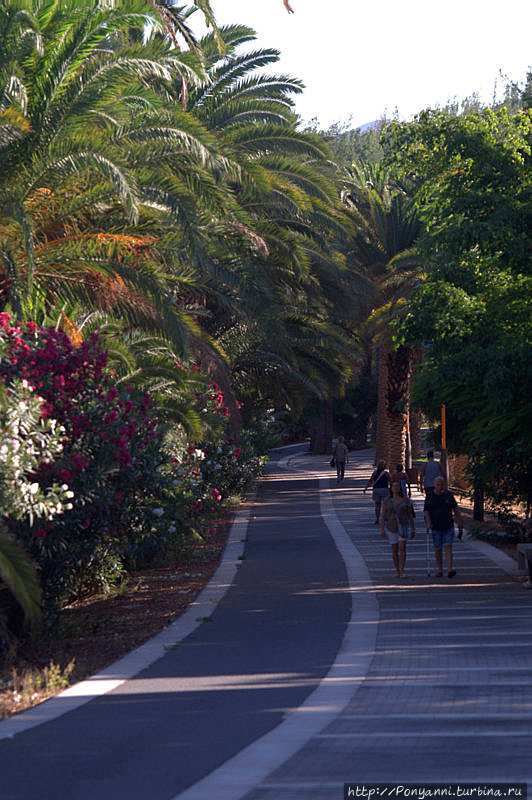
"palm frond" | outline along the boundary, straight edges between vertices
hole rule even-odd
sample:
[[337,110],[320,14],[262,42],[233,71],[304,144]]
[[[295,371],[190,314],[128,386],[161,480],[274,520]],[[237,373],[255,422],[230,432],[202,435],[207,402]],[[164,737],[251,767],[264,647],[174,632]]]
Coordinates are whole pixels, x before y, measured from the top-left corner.
[[0,577],[8,587],[14,597],[23,609],[26,620],[31,625],[37,624],[41,618],[41,593],[35,570],[29,558],[19,545],[11,538],[4,524],[0,521]]

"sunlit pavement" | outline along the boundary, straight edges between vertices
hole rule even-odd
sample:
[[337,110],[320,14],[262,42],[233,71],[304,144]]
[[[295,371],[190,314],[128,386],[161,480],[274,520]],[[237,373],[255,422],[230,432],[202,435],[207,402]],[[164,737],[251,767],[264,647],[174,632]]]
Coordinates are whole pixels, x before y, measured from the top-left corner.
[[[342,797],[343,782],[527,782],[532,784],[532,593],[470,542],[454,542],[456,578],[429,577],[421,495],[416,492],[416,538],[408,543],[405,579],[396,579],[389,546],[374,523],[373,505],[368,495],[361,494],[371,470],[370,460],[361,453],[353,456],[343,485],[331,480],[333,502],[337,515],[368,567],[378,604],[379,616],[375,649],[366,675],[341,713],[293,756],[244,797],[248,800],[284,800],[306,798],[325,800]],[[316,459],[307,456],[296,460],[299,469],[320,470]],[[435,565],[430,551],[430,570],[435,576]],[[357,590],[354,586],[353,603],[357,604]]]
[[389,546],[375,524],[371,496],[361,494],[372,468],[370,451],[353,454],[343,483],[339,486],[326,458],[310,456],[292,448],[281,450],[260,487],[248,529],[245,555],[233,584],[210,618],[145,670],[82,707],[7,739],[0,739],[0,799],[5,800],[233,800],[335,800],[343,797],[343,782],[532,782],[532,594],[518,580],[470,542],[455,542],[455,579],[429,577],[421,497],[416,495],[416,540],[409,542],[405,579],[396,579]]

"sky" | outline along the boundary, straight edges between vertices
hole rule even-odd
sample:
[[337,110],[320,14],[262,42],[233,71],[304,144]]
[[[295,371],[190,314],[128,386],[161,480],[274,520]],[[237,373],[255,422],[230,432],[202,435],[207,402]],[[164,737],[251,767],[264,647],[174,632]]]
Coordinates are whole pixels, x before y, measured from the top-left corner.
[[442,105],[454,98],[461,100],[477,91],[485,102],[490,102],[500,70],[512,81],[522,83],[532,62],[532,0],[447,0],[443,4],[427,0],[307,0],[289,0],[295,14],[288,14],[281,0],[211,0],[218,24],[242,22],[257,30],[260,47],[274,47],[281,51],[281,60],[274,70],[302,79],[306,86],[304,94],[296,99],[296,110],[305,121],[316,117],[322,127],[350,120],[352,127],[393,115],[396,109],[400,119],[408,119],[424,108]]

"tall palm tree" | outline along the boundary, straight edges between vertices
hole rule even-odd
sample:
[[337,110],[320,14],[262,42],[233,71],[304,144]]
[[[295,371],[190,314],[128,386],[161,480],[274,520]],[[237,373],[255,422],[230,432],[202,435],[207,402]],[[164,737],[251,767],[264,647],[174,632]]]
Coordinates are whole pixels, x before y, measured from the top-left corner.
[[345,182],[343,196],[357,228],[352,244],[351,256],[355,263],[363,265],[372,279],[375,289],[372,306],[368,310],[371,323],[376,335],[378,371],[377,445],[376,460],[383,459],[393,466],[406,461],[406,425],[409,408],[409,386],[413,354],[408,347],[395,345],[393,341],[393,321],[401,312],[403,302],[419,279],[421,270],[415,244],[419,231],[419,222],[416,210],[403,188],[394,182],[388,170],[380,164],[354,164],[349,177]]
[[[291,95],[302,90],[300,82],[285,76],[256,74],[258,69],[279,59],[277,50],[265,49],[240,52],[242,46],[254,41],[255,33],[244,25],[221,28],[226,54],[221,60],[212,34],[201,41],[209,80],[190,94],[189,109],[217,138],[222,152],[239,167],[239,176],[228,184],[235,201],[231,211],[232,217],[221,222],[224,239],[240,239],[240,246],[231,251],[231,276],[238,279],[239,308],[230,325],[224,313],[222,327],[215,303],[208,303],[212,313],[211,334],[223,341],[223,349],[228,352],[233,376],[241,391],[252,392],[260,375],[277,396],[295,396],[302,391],[326,395],[331,382],[336,386],[345,377],[352,354],[336,327],[341,298],[348,291],[342,258],[331,244],[333,235],[344,232],[347,224],[339,207],[336,187],[328,166],[329,151],[318,137],[297,131]],[[224,261],[223,243],[218,241],[212,257]],[[344,303],[343,315],[348,319],[352,311]]]
[[[51,302],[78,301],[94,309],[107,302],[111,291],[116,309],[133,324],[169,330],[174,339],[183,343],[188,321],[179,306],[167,301],[177,285],[191,282],[185,267],[169,278],[155,247],[141,246],[154,222],[174,226],[179,246],[186,247],[201,229],[203,206],[221,207],[223,201],[211,176],[212,170],[223,171],[227,164],[216,154],[215,143],[202,128],[176,105],[167,108],[170,81],[180,75],[198,83],[204,71],[199,62],[171,50],[155,33],[162,28],[150,3],[133,0],[108,7],[102,4],[67,2],[50,7],[30,0],[6,5],[0,18],[2,108],[8,115],[0,151],[0,256],[4,274],[3,291],[19,317],[32,314],[26,305],[35,283]],[[134,25],[142,26],[149,21],[153,38],[141,44],[127,41],[118,48],[115,41]]]

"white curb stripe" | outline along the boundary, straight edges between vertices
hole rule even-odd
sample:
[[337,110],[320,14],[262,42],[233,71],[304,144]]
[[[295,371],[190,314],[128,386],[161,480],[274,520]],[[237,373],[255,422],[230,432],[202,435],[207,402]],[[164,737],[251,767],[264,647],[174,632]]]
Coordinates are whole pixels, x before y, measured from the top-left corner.
[[[258,739],[220,767],[174,798],[183,800],[239,800],[336,718],[351,699],[364,680],[374,653],[379,615],[378,605],[367,568],[361,556],[338,519],[332,503],[329,478],[319,478],[321,514],[345,563],[349,587],[356,585],[361,590],[353,601],[352,614],[334,664],[309,697],[281,723],[268,733]],[[277,463],[281,468],[288,468],[290,456]]]
[[0,739],[11,738],[17,734],[59,717],[80,707],[91,700],[115,689],[166,654],[166,652],[185,638],[213,613],[220,601],[232,584],[237,569],[241,563],[240,557],[244,552],[249,519],[256,492],[252,491],[245,509],[240,509],[236,515],[226,542],[220,564],[209,582],[181,616],[149,640],[93,676],[72,686],[49,700],[11,718],[0,721]]

